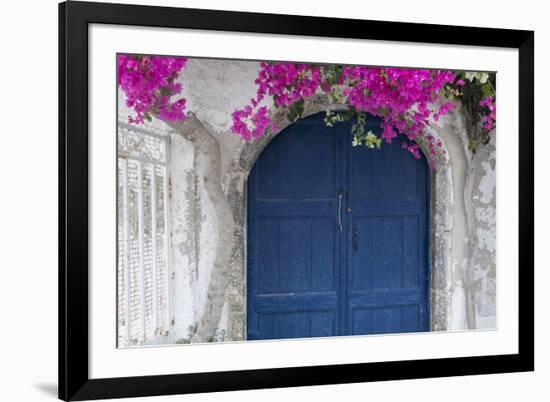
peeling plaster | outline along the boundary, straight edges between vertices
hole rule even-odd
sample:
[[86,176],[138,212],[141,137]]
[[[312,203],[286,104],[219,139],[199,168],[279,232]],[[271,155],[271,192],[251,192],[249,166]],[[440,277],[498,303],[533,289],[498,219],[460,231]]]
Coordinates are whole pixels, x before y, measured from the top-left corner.
[[495,172],[494,167],[491,166],[489,162],[483,161],[482,160],[481,165],[484,171],[484,174],[481,179],[478,188],[481,193],[481,197],[477,197],[482,203],[487,204],[491,202],[493,198],[493,195],[496,183],[496,176]]
[[474,211],[472,222],[474,233],[471,250],[471,263],[474,274],[474,281],[472,285],[474,294],[473,301],[476,317],[476,328],[496,328],[496,322],[496,150],[495,137],[493,136],[491,141],[472,156],[469,176],[472,182],[471,204]]
[[[184,86],[189,109],[194,112],[186,126],[172,127],[170,157],[172,188],[171,206],[174,338],[186,338],[189,325],[201,324],[192,342],[207,342],[216,331],[224,330],[225,340],[244,340],[246,335],[246,237],[246,181],[256,159],[276,133],[268,134],[258,141],[248,144],[229,131],[231,111],[244,106],[255,93],[255,80],[259,64],[252,62],[190,59],[181,80]],[[448,157],[431,176],[431,287],[430,300],[432,316],[431,329],[438,331],[494,327],[496,321],[495,210],[495,150],[494,143],[472,156],[467,149],[467,139],[462,116],[452,112],[430,129],[446,145]],[[325,97],[315,97],[305,104],[305,116],[342,105],[331,105]],[[290,124],[280,112],[275,118],[281,130]],[[219,211],[213,200],[221,201],[223,212]],[[210,145],[200,144],[204,135]],[[216,194],[212,199],[212,185]],[[154,119],[155,125],[163,126]]]

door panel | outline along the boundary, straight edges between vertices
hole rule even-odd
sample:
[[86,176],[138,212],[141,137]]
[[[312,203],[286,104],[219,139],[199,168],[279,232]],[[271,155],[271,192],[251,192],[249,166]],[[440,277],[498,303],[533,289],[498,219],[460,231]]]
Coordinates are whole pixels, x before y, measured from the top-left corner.
[[[396,142],[377,151],[351,145],[350,123],[341,123],[332,128],[325,127],[322,113],[301,120],[279,133],[260,156],[249,177],[248,198],[247,277],[248,339],[266,339],[421,331],[427,330],[427,171],[425,160],[417,161]],[[379,121],[370,118],[368,129],[378,130]]]
[[331,130],[326,128],[319,130],[317,123],[304,120],[296,123],[279,134],[267,147],[269,152],[263,151],[255,165],[256,175],[263,177],[258,181],[257,198],[263,200],[308,200],[333,199],[337,181],[336,175],[338,171],[336,165],[339,161],[336,153],[337,149],[336,142],[341,139]]
[[317,312],[313,311],[308,313],[294,312],[272,313],[262,313],[258,314],[258,337],[253,339],[274,339],[297,338],[328,336],[333,336],[337,335],[335,328],[335,318],[333,313],[329,311],[321,311]]
[[[372,150],[365,147],[352,147],[348,149],[348,166],[351,173],[348,178],[348,200],[349,206],[347,220],[349,226],[347,254],[348,274],[348,294],[346,298],[346,306],[348,321],[347,332],[355,335],[362,334],[427,331],[428,327],[427,244],[427,210],[428,206],[427,165],[424,159],[418,160],[401,148],[400,140],[390,144],[384,144],[380,150]],[[378,123],[372,118],[369,129],[380,134]]]
[[248,218],[248,339],[269,339],[336,335],[340,332],[337,326],[340,312],[339,296],[337,290],[341,264],[338,260],[341,256],[338,242],[343,234],[337,226],[338,196],[343,164],[340,156],[342,139],[337,132],[320,125],[318,119],[311,120],[305,119],[277,135],[260,156],[249,177]]

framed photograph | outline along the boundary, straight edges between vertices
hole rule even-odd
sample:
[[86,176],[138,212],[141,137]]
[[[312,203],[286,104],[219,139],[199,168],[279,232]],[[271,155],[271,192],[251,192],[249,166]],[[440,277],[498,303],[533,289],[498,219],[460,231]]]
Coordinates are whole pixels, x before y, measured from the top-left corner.
[[59,397],[66,401],[527,371],[534,370],[534,162],[534,32],[526,31],[69,1],[59,5],[60,248],[59,257]]

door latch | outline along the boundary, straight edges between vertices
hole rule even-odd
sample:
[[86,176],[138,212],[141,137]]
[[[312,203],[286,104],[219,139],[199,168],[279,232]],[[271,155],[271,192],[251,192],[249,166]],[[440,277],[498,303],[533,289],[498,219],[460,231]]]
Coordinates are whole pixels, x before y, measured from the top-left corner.
[[343,196],[342,193],[339,193],[338,200],[338,219],[339,229],[341,233],[343,230],[342,222],[341,218],[342,200]]
[[353,227],[352,240],[352,244],[353,250],[355,253],[358,249],[358,244],[359,230],[356,223],[355,225],[354,223]]

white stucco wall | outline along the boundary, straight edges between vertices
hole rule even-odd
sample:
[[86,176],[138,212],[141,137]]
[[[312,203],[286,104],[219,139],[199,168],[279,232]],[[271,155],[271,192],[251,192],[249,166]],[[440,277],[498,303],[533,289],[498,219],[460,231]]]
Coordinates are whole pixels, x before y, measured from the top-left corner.
[[[495,235],[495,145],[493,141],[474,155],[467,149],[466,131],[460,114],[453,113],[433,127],[444,141],[449,153],[452,176],[452,195],[453,199],[450,264],[452,268],[449,285],[452,293],[448,329],[455,330],[482,328],[494,328],[496,324],[495,300],[496,296]],[[172,341],[190,339],[189,327],[197,324],[203,317],[209,296],[209,289],[219,280],[212,270],[220,229],[227,223],[218,221],[214,208],[205,191],[203,166],[197,162],[196,148],[193,143],[161,122],[155,121],[150,125],[170,135],[169,165],[171,177],[171,239],[173,314]],[[218,143],[221,167],[220,178],[206,178],[219,181],[224,192],[235,178],[233,174],[244,142],[230,131],[231,113],[247,104],[256,93],[255,81],[260,63],[224,60],[190,59],[180,78],[187,103],[187,108]],[[221,306],[221,317],[216,324],[218,341],[223,332],[226,340],[241,339],[242,333],[229,328],[238,315],[242,321],[243,311],[232,311],[229,301],[245,284],[234,283],[239,280],[233,277],[226,281],[220,281],[220,286],[227,286],[225,306]],[[126,111],[119,96],[120,117],[124,121]]]
[[449,327],[451,330],[496,328],[496,195],[495,191],[496,183],[495,163],[496,157],[495,136],[487,146],[480,146],[474,155],[467,147],[468,139],[462,116],[456,112],[449,115],[434,127],[444,141],[449,153],[453,179],[453,217],[451,266],[452,288],[451,319]]

